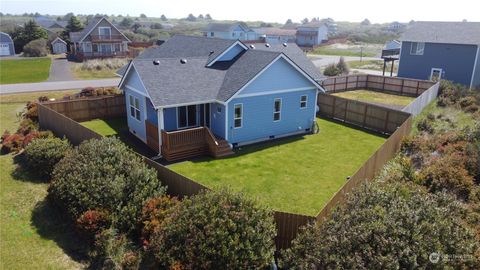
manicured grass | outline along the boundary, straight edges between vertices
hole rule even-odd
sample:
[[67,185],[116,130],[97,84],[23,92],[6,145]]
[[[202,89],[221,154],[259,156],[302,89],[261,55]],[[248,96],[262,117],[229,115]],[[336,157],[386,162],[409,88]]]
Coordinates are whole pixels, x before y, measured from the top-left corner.
[[415,98],[411,97],[389,94],[375,91],[365,90],[355,90],[351,91],[336,93],[331,94],[333,95],[350,99],[362,101],[367,102],[379,103],[388,105],[392,105],[405,106],[412,102]]
[[[359,61],[361,60],[356,60],[354,61],[349,61],[347,62],[348,66],[352,69],[363,69],[381,71],[383,70],[384,61],[382,60],[367,60]],[[386,74],[388,72],[389,74],[391,67],[391,63],[387,63],[387,65],[385,70]],[[397,73],[398,69],[398,63],[396,63],[394,67],[394,73]]]
[[114,78],[117,77],[114,73],[118,70],[117,69],[113,69],[93,70],[83,70],[77,67],[78,66],[73,66],[72,68],[72,72],[75,78],[84,80],[93,79]]
[[[48,184],[42,182],[36,177],[31,174],[13,161],[20,158],[9,155],[0,155],[0,269],[77,269],[86,267],[79,262],[84,258],[80,254],[84,254],[78,240],[72,230],[60,216],[58,212],[46,202],[46,198]],[[37,99],[37,94],[8,95],[0,96],[0,129],[3,133],[5,129],[15,131],[18,125],[16,113],[22,111],[26,101]]]
[[49,75],[51,63],[51,58],[46,57],[44,58],[39,58],[31,59],[33,58],[23,59],[12,59],[0,60],[0,84],[26,83],[35,82],[39,82],[47,80]]
[[381,53],[382,44],[333,44],[331,45],[321,46],[314,49],[311,53],[313,54],[326,55],[349,56],[359,56],[361,55],[365,57],[373,57]]
[[345,182],[347,176],[352,175],[379,147],[386,140],[384,138],[325,119],[317,119],[320,129],[319,134],[288,138],[246,147],[237,150],[235,156],[222,159],[202,158],[175,164],[168,166],[173,170],[209,187],[229,186],[235,190],[242,190],[276,210],[309,215],[316,215]]

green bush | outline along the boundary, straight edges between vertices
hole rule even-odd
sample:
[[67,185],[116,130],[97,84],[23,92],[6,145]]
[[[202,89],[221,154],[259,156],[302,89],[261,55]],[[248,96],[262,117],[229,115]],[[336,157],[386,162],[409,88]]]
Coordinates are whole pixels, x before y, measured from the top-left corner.
[[420,131],[426,132],[430,134],[434,134],[433,121],[428,118],[423,118],[425,119],[421,119],[417,124],[417,129]]
[[349,72],[349,68],[347,64],[344,59],[344,57],[340,57],[339,61],[336,66],[339,71],[340,71],[340,74],[348,74]]
[[342,72],[342,71],[338,69],[336,65],[332,63],[333,64],[330,64],[324,69],[323,74],[327,76],[337,76],[341,74]]
[[26,146],[25,150],[25,154],[28,166],[31,171],[41,176],[47,177],[51,176],[55,165],[65,156],[67,152],[71,150],[71,147],[69,143],[66,139],[61,139],[53,137],[51,138],[38,138],[33,140]]
[[152,250],[158,262],[170,266],[180,266],[185,269],[260,269],[266,267],[272,262],[275,249],[273,240],[276,233],[273,217],[271,212],[263,208],[258,207],[253,200],[249,199],[242,194],[237,194],[226,190],[204,192],[183,201],[171,216],[171,222],[167,223],[161,231],[152,238]]
[[[319,226],[311,225],[304,229],[293,242],[293,246],[282,254],[281,266],[286,269],[423,269],[427,268],[476,269],[480,268],[480,261],[478,255],[480,251],[478,243],[471,228],[467,227],[461,220],[466,211],[452,198],[444,194],[437,195],[429,194],[417,188],[399,184],[384,185],[374,184],[359,189],[350,197],[344,207],[336,209],[329,219]],[[432,252],[438,252],[441,256],[448,254],[466,256],[463,260],[440,261],[436,264],[430,263],[429,256]]]
[[174,211],[175,207],[180,203],[175,197],[164,196],[157,198],[153,198],[147,201],[143,207],[141,216],[140,223],[142,238],[143,245],[147,247],[149,245],[151,237],[153,234],[160,232],[164,225],[170,221],[171,215]]
[[111,214],[114,226],[122,232],[130,232],[135,228],[143,206],[148,199],[163,195],[165,191],[157,177],[156,171],[148,167],[136,154],[132,152],[117,138],[110,137],[99,140],[90,140],[83,143],[67,154],[55,167],[52,182],[48,190],[50,197],[59,207],[64,209],[74,221],[84,212],[91,209],[104,209]]
[[38,39],[31,41],[23,47],[23,55],[27,57],[41,57],[46,56],[48,55],[47,42],[45,39]]

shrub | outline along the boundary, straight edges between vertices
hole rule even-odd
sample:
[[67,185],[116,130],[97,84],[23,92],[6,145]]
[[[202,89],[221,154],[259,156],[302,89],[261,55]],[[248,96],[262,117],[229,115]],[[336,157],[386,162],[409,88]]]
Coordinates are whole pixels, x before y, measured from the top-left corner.
[[38,123],[37,123],[32,120],[28,118],[24,118],[20,123],[16,133],[20,134],[24,136],[30,133],[38,130]]
[[129,232],[135,228],[143,206],[148,199],[163,195],[165,190],[156,175],[156,171],[148,167],[136,154],[132,152],[117,138],[110,137],[99,140],[90,140],[83,143],[72,151],[68,152],[65,156],[55,167],[52,182],[48,191],[51,198],[59,207],[64,209],[74,220],[87,210],[100,208],[106,210],[111,214],[114,225],[121,231]]
[[342,72],[338,69],[336,65],[332,63],[333,64],[329,64],[324,70],[323,74],[327,76],[337,76],[341,74]]
[[140,254],[136,253],[132,247],[125,234],[120,234],[113,229],[108,229],[102,231],[96,235],[95,239],[94,250],[92,254],[93,260],[92,264],[92,269],[139,269],[139,267],[141,260]]
[[174,197],[165,196],[157,198],[153,198],[147,201],[142,210],[141,218],[140,223],[142,234],[142,238],[144,246],[148,246],[151,237],[154,233],[158,233],[163,227],[167,223],[170,221],[170,217],[174,210],[174,207],[178,205],[179,201]]
[[426,132],[430,134],[432,134],[434,133],[434,129],[432,123],[433,125],[433,121],[427,118],[422,118],[417,124],[417,129],[420,131]]
[[111,58],[109,59],[98,59],[88,60],[83,62],[80,67],[81,70],[98,71],[108,69],[118,69],[128,64],[128,60],[127,59],[117,58]]
[[80,232],[85,235],[87,239],[93,239],[93,237],[102,231],[110,227],[111,223],[111,218],[107,210],[97,209],[99,210],[88,210],[81,215],[76,221],[76,225]]
[[31,41],[23,47],[23,55],[29,57],[41,57],[46,56],[48,55],[47,42],[45,39],[38,39]]
[[471,96],[468,96],[464,97],[459,100],[459,104],[462,109],[463,109],[476,104],[477,101],[475,97]]
[[167,223],[159,233],[155,234],[152,240],[152,248],[156,258],[160,262],[171,266],[180,264],[185,269],[254,269],[266,267],[273,259],[273,255],[275,250],[273,241],[276,231],[273,219],[272,213],[266,209],[257,207],[254,201],[241,194],[237,194],[224,190],[204,192],[183,201],[172,215],[171,222]]
[[1,152],[4,153],[16,153],[22,150],[24,137],[22,134],[12,134],[4,139],[2,142],[2,147]]
[[[71,147],[69,143],[66,139],[61,139],[53,137],[54,138],[39,138],[34,140],[26,146],[25,151],[26,156],[27,164],[31,171],[41,176],[49,177],[52,173],[55,165],[65,156],[67,152],[71,150]],[[28,134],[25,138],[26,141],[29,135]],[[36,137],[39,137],[38,132]]]
[[[359,189],[349,197],[344,207],[338,208],[332,213],[331,217],[320,226],[310,225],[300,232],[289,250],[282,253],[281,267],[288,269],[406,269],[438,267],[438,268],[471,269],[480,267],[480,261],[478,256],[479,246],[472,230],[460,220],[466,212],[458,202],[444,194],[437,195],[429,194],[414,187],[410,188],[406,185],[396,184],[383,185],[373,184]],[[464,260],[439,261],[436,265],[432,265],[429,260],[429,256],[433,251],[442,254],[460,254],[471,257]]]
[[24,119],[29,119],[33,121],[34,122],[38,122],[38,110],[37,103],[35,102],[27,102],[25,110],[22,115]]
[[340,57],[339,61],[336,66],[339,71],[340,71],[340,74],[348,74],[349,72],[349,68],[347,64],[344,59],[344,57]]

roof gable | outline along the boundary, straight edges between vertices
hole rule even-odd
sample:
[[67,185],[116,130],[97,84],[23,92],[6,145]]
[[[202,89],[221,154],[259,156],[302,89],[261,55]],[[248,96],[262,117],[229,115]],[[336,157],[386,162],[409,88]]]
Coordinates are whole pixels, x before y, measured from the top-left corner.
[[91,34],[94,29],[96,29],[99,24],[103,22],[107,23],[110,27],[114,29],[128,41],[130,42],[130,41],[117,27],[104,17],[95,17],[82,31],[78,32],[72,32],[70,33],[70,37],[73,42],[82,42],[85,38]]
[[400,40],[403,41],[419,42],[442,43],[457,44],[476,45],[480,44],[480,22],[438,22],[418,21],[420,22],[415,22],[405,31]]

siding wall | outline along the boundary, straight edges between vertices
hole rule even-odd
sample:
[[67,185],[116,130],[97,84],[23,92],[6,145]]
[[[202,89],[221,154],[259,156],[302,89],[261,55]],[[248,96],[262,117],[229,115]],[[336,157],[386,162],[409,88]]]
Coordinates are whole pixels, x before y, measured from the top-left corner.
[[148,121],[153,124],[153,125],[158,126],[158,114],[156,110],[154,108],[149,98],[145,97],[145,102],[147,110],[147,121]]
[[473,76],[472,87],[479,87],[480,89],[480,44],[479,46],[478,44],[477,49],[476,66],[474,70],[474,72],[475,72]]
[[[211,131],[217,136],[223,138],[225,138],[225,108],[226,107],[221,104],[217,103],[211,103],[210,113],[211,115]],[[220,112],[218,111],[220,108]]]
[[164,109],[164,130],[167,131],[173,131],[177,129],[177,112],[176,108],[168,108]]
[[411,42],[402,42],[401,57],[399,64],[398,76],[402,77],[426,80],[430,79],[431,69],[434,68],[441,68],[443,71],[443,79],[449,80],[469,86],[471,81],[473,69],[477,47],[472,45],[441,44],[437,43],[425,43],[424,54],[422,55],[410,55],[411,46]]
[[[98,27],[111,27],[111,35],[121,35],[121,33],[114,27],[108,22],[106,20],[102,20],[92,31],[90,34],[91,35],[99,35]],[[87,36],[84,41],[89,41],[91,40],[90,36]],[[123,37],[122,38],[124,41],[128,41]]]
[[[125,94],[126,103],[127,121],[130,132],[131,132],[146,142],[146,130],[144,121],[147,117],[148,113],[146,102],[147,98],[147,93],[143,86],[139,77],[133,66],[129,72],[129,73],[125,79],[124,83],[125,87],[121,87]],[[130,113],[129,96],[131,95],[138,98],[140,105],[140,113],[141,119],[139,121],[131,116]],[[133,91],[127,87],[135,89],[137,91]],[[153,124],[158,124],[158,121]]]

